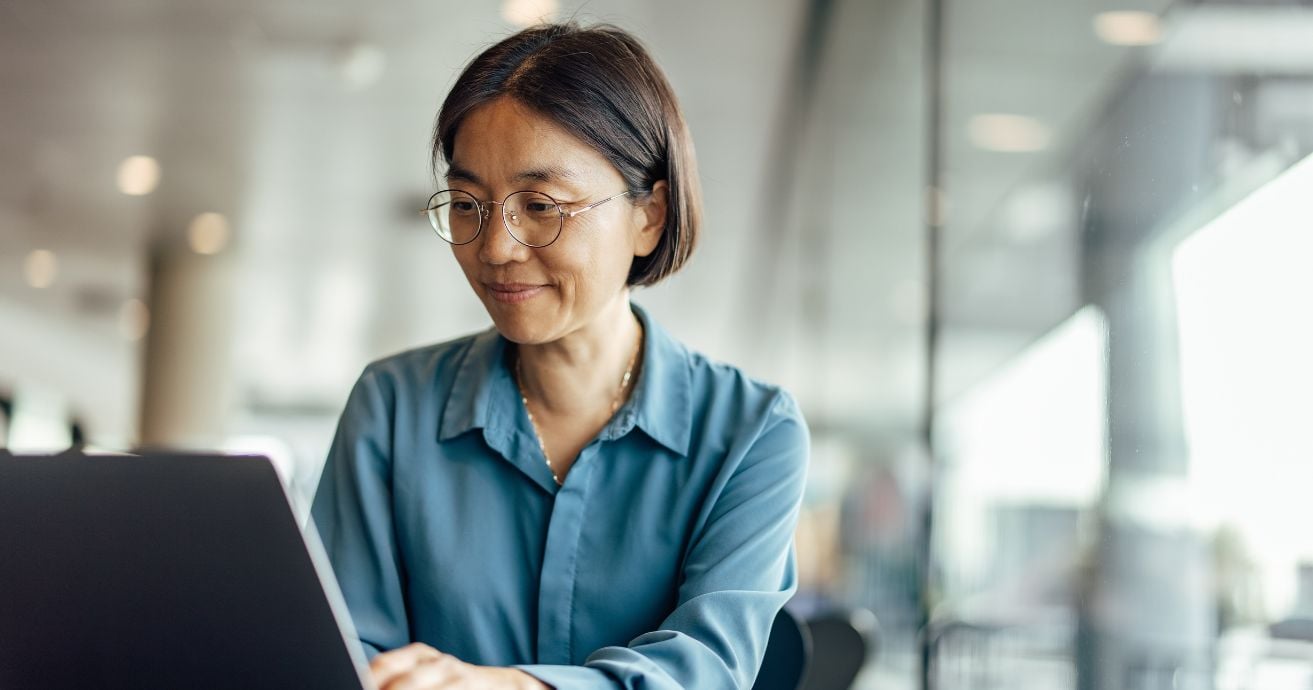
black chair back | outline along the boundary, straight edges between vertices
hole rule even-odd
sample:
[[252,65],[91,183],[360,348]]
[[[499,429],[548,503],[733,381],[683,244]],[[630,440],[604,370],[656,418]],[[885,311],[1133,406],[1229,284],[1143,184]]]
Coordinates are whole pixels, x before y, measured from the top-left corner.
[[808,619],[807,624],[812,640],[812,664],[803,684],[803,690],[849,690],[867,661],[875,655],[879,647],[878,626],[872,613],[862,610],[843,610],[824,614]]
[[810,665],[812,645],[806,625],[786,609],[781,609],[773,624],[762,666],[752,690],[799,690]]

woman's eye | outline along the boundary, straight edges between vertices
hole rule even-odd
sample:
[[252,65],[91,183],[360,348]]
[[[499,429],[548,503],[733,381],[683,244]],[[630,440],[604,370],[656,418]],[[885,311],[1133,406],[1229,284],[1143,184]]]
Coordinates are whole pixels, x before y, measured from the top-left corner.
[[555,211],[555,205],[547,202],[533,201],[526,204],[526,210],[531,213],[536,214],[548,214]]
[[463,215],[475,213],[476,208],[476,204],[468,201],[455,201],[450,204],[451,210],[454,213]]

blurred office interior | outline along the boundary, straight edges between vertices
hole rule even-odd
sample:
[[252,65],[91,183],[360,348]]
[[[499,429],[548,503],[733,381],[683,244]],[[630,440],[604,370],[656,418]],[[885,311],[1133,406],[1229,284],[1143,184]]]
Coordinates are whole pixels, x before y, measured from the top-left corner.
[[855,615],[880,641],[856,688],[1313,689],[1313,437],[1305,429],[1313,407],[1313,3],[1254,0],[688,0],[308,1],[0,0],[0,446],[33,453],[82,444],[111,451],[151,445],[266,453],[277,463],[297,512],[304,517],[345,395],[366,362],[389,353],[485,328],[489,322],[445,246],[417,212],[433,189],[428,146],[434,113],[462,65],[486,44],[542,17],[614,22],[644,37],[681,96],[697,146],[707,204],[703,242],[685,272],[634,297],[689,345],[794,391],[812,427],[814,448],[798,550],[804,581],[793,608]]

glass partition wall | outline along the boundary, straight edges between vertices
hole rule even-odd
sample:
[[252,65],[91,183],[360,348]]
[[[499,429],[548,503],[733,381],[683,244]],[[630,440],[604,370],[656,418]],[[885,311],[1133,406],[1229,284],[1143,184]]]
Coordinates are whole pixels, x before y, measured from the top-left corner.
[[938,38],[937,147],[931,173],[935,258],[932,449],[935,493],[928,579],[927,681],[943,688],[1308,688],[1313,681],[1313,453],[1313,442],[1303,430],[1313,412],[1313,320],[1308,315],[1313,281],[1313,8],[1302,2],[1046,2],[1035,0],[941,0]]

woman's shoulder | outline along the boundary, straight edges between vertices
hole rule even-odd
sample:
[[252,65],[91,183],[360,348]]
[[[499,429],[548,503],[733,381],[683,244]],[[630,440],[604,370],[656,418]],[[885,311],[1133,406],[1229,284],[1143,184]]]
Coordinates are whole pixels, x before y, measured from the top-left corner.
[[636,307],[636,311],[648,329],[650,354],[654,360],[656,377],[660,379],[659,391],[666,407],[679,411],[667,419],[677,419],[680,424],[696,421],[704,435],[759,433],[766,427],[782,418],[794,420],[801,425],[803,418],[795,399],[783,386],[749,374],[741,367],[713,357],[692,347],[670,333],[644,309]]
[[752,375],[740,367],[690,350],[687,359],[691,376],[691,446],[699,450],[692,453],[709,467],[709,476],[724,477],[738,475],[751,468],[750,474],[770,483],[787,480],[800,484],[805,476],[810,446],[810,431],[799,405],[793,395],[782,385]]
[[687,352],[694,398],[702,401],[709,407],[702,412],[739,425],[756,421],[764,428],[784,420],[806,425],[799,406],[793,395],[782,385],[750,374],[741,367],[712,357],[690,348]]

